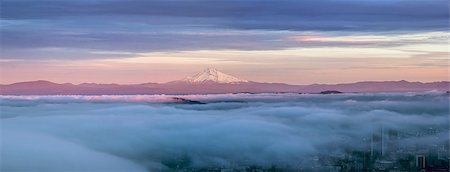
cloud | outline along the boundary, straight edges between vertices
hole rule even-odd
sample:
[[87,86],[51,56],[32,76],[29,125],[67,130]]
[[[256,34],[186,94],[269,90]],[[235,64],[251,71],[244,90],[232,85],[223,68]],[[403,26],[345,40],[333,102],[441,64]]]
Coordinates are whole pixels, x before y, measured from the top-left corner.
[[107,153],[98,152],[63,139],[56,138],[45,134],[39,133],[9,130],[6,132],[2,132],[2,136],[1,153],[2,158],[1,165],[1,169],[7,171],[11,170],[16,171],[146,171],[145,168],[133,162]]
[[[126,58],[132,56],[136,56],[140,53],[153,52],[171,52],[195,50],[225,50],[229,49],[242,50],[274,50],[299,46],[295,41],[284,40],[286,33],[269,33],[247,32],[220,31],[196,32],[172,32],[168,31],[154,32],[122,32],[90,31],[78,34],[56,31],[38,31],[20,30],[2,29],[2,38],[4,51],[2,53],[4,59],[36,59],[40,60],[44,59],[107,59]],[[107,52],[112,52],[107,54],[98,52]],[[125,53],[113,53],[115,52],[127,52]]]
[[[61,155],[74,159],[89,157],[85,160],[98,163],[88,163],[82,167],[89,169],[101,169],[103,163],[110,163],[121,168],[144,168],[150,170],[181,168],[226,167],[236,167],[249,165],[309,168],[312,156],[330,155],[342,153],[346,154],[354,150],[367,151],[370,145],[367,141],[382,125],[386,131],[395,130],[403,134],[396,141],[409,146],[404,150],[415,150],[415,146],[420,148],[427,147],[431,143],[439,145],[448,145],[448,128],[449,98],[447,94],[439,92],[423,93],[348,94],[334,95],[264,94],[182,95],[178,97],[204,102],[208,104],[182,104],[174,103],[171,95],[103,96],[1,96],[2,144],[2,158],[12,161],[2,161],[3,170],[31,168],[38,169],[54,169],[73,168],[53,157]],[[39,156],[26,152],[19,150],[34,150],[39,152]],[[31,139],[35,141],[31,144],[18,144]],[[59,148],[56,153],[49,150],[53,147]],[[427,132],[430,127],[438,132]],[[38,157],[50,157],[42,159]]]
[[[287,38],[308,32],[332,32],[331,36],[339,37],[342,32],[351,36],[355,33],[376,34],[386,34],[423,33],[448,30],[448,15],[447,1],[443,0],[425,1],[421,0],[407,1],[403,0],[387,1],[375,1],[335,0],[315,1],[311,0],[297,1],[216,1],[141,1],[137,0],[125,1],[106,0],[100,1],[53,1],[45,0],[31,1],[25,0],[21,1],[7,0],[2,2],[1,18],[3,27],[1,28],[3,57],[10,59],[46,59],[125,58],[119,54],[107,56],[90,53],[94,51],[118,51],[134,53],[143,52],[234,49],[241,50],[275,50],[298,47],[360,46],[362,42],[334,41],[297,41]],[[49,48],[61,48],[66,51],[48,51]]]
[[417,30],[438,28],[446,29],[448,25],[448,15],[447,2],[443,0],[425,1],[420,0],[410,1],[401,0],[389,1],[365,1],[345,0],[337,1],[333,0],[319,1],[308,0],[300,1],[255,1],[251,0],[243,1],[196,1],[192,0],[180,2],[166,1],[98,1],[94,2],[88,1],[47,1],[7,1],[3,2],[2,18],[15,20],[20,19],[50,19],[88,16],[92,17],[113,16],[127,16],[129,20],[133,20],[137,17],[143,16],[147,17],[151,16],[201,18],[216,19],[203,24],[221,25],[241,29],[295,30],[379,30],[406,29]]

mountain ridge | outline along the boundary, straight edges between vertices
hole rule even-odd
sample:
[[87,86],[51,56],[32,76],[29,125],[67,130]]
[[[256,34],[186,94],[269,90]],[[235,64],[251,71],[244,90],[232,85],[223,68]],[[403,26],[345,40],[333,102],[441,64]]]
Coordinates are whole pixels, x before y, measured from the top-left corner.
[[295,85],[282,83],[267,83],[244,80],[224,73],[212,68],[208,68],[190,77],[179,80],[163,83],[154,83],[150,82],[138,84],[118,84],[112,83],[108,84],[88,83],[75,84],[69,83],[60,84],[43,80],[21,82],[0,85],[0,95],[99,95],[154,94],[209,94],[232,93],[279,93],[283,92],[302,93],[319,93],[325,91],[354,92],[415,92],[436,90],[439,91],[450,91],[450,81],[422,82],[411,82],[403,80],[397,81],[363,81],[351,83]]
[[185,82],[181,83],[144,84],[130,84],[126,85],[116,84],[98,84],[94,85],[78,84],[74,84],[68,83],[60,84],[48,81],[44,85],[41,79],[40,81],[33,81],[21,82],[10,84],[0,85],[0,95],[106,95],[145,94],[208,94],[231,93],[278,93],[282,92],[303,93],[317,93],[332,90],[343,92],[411,92],[430,91],[434,90],[441,91],[448,91],[450,86],[450,81],[423,82],[383,81],[365,81],[352,83],[332,84],[293,85],[281,83],[261,83],[257,82],[233,83],[216,83],[212,82],[192,83]]

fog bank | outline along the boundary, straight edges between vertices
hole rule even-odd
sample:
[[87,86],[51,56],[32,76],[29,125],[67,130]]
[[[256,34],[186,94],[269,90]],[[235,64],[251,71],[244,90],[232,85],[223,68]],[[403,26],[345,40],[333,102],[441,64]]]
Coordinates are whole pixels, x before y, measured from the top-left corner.
[[[23,170],[38,171],[90,170],[95,171],[140,171],[188,168],[227,167],[231,168],[248,165],[307,168],[311,163],[314,156],[325,154],[344,154],[350,150],[366,151],[370,150],[370,139],[381,129],[388,131],[399,131],[403,134],[398,139],[398,143],[412,149],[419,147],[442,146],[448,150],[449,118],[449,95],[441,92],[419,93],[340,94],[336,95],[290,94],[244,94],[188,95],[179,96],[167,95],[99,96],[1,96],[1,171]],[[194,104],[177,101],[176,97],[200,102],[205,104]]]

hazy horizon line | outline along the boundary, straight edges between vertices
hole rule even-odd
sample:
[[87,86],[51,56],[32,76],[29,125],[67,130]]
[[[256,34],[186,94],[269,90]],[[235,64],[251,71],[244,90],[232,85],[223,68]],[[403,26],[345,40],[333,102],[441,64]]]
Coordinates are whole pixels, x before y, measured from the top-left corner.
[[[324,85],[328,85],[349,84],[355,83],[370,82],[401,82],[403,81],[411,83],[429,83],[446,82],[450,82],[450,80],[446,80],[426,81],[415,81],[407,80],[401,79],[403,80],[366,80],[352,81],[346,82],[324,83],[317,83],[297,84],[293,83],[277,82],[270,82],[258,81],[248,80],[249,82],[262,83],[284,84],[291,85],[317,85],[315,84]],[[155,82],[147,81],[149,82],[129,83],[125,83],[113,82],[109,83],[95,82],[79,82],[81,83],[73,82],[61,82],[53,81],[45,79],[38,79],[36,80],[28,80],[15,82],[3,83],[0,80],[0,85],[8,85],[20,83],[35,82],[41,81],[48,82],[56,84],[70,84],[74,85],[91,84],[107,84],[128,85],[135,85],[152,83],[153,84],[164,84],[177,81],[181,81],[181,79],[179,80],[175,80],[164,82]],[[222,84],[224,83],[220,83],[218,84]]]

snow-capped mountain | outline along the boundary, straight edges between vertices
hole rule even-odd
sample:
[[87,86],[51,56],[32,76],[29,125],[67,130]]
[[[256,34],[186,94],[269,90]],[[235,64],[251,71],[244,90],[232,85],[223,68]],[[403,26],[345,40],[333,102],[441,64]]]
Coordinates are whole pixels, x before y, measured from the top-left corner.
[[226,83],[234,83],[249,82],[246,80],[240,79],[236,77],[226,74],[217,70],[218,69],[208,67],[204,70],[190,77],[185,78],[180,81],[182,81],[192,83],[202,83],[207,82]]
[[[292,85],[281,83],[269,83],[249,81],[238,78],[221,72],[213,68],[208,68],[195,75],[181,80],[164,83],[149,83],[124,85],[120,84],[98,84],[94,83],[74,84],[67,83],[61,84],[41,80],[37,81],[22,82],[4,85],[0,83],[0,95],[124,95],[147,94],[208,94],[231,93],[281,93],[285,92],[294,93],[310,93],[333,92],[414,92],[435,90],[440,91],[449,91],[450,81],[433,82],[425,83],[419,82],[397,81],[370,81],[351,83],[335,84]],[[185,103],[184,100],[178,99],[176,100]],[[196,102],[186,102],[190,104]]]

